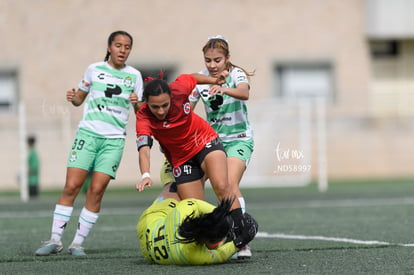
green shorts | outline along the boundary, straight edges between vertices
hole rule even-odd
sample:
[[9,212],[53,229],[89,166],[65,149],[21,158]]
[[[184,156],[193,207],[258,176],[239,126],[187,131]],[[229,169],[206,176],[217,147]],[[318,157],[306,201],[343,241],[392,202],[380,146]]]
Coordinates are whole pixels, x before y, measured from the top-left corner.
[[113,179],[114,179],[124,151],[125,139],[121,138],[114,138],[116,139],[98,137],[90,134],[86,131],[80,129],[75,136],[74,142],[70,151],[67,164],[67,167],[71,167],[80,168],[88,171],[91,170],[107,174]]
[[228,157],[235,157],[240,159],[246,162],[246,166],[249,163],[252,153],[254,149],[254,144],[253,140],[243,141],[245,140],[235,140],[230,142],[226,142],[222,141],[223,144]]

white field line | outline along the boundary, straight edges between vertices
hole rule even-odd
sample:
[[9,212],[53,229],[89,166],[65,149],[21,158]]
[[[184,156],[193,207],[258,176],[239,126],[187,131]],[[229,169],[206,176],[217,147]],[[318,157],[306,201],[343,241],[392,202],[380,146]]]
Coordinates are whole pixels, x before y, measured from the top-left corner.
[[[359,207],[382,206],[410,205],[414,205],[414,197],[401,197],[397,198],[369,198],[349,199],[327,200],[314,200],[306,201],[284,202],[271,202],[266,204],[270,207],[271,206],[277,208],[304,208],[302,207],[311,208],[321,208],[344,207]],[[262,205],[259,203],[250,203],[247,208],[256,208],[256,205]]]
[[[51,210],[29,211],[0,211],[0,219],[3,218],[41,218],[48,217],[52,218],[53,212],[53,208]],[[126,207],[122,208],[117,208],[103,209],[100,214],[101,215],[135,215],[135,213],[138,218],[142,212],[143,212],[144,208],[131,208]],[[78,217],[81,209],[80,208],[73,211],[72,217]]]
[[316,240],[323,241],[338,242],[355,244],[368,245],[375,245],[396,246],[400,246],[409,247],[414,246],[414,244],[410,244],[394,243],[387,242],[374,240],[361,240],[345,238],[318,236],[295,235],[280,233],[276,233],[258,232],[255,238],[269,238],[282,239],[305,240]]
[[[397,198],[368,198],[350,199],[328,200],[314,200],[306,201],[284,202],[266,202],[267,208],[292,209],[299,208],[321,208],[344,207],[360,207],[383,206],[410,205],[414,205],[414,197],[401,197]],[[0,211],[0,218],[10,218],[51,217],[53,213],[53,208],[47,211],[43,210],[37,211]],[[119,208],[114,208],[102,209],[101,215],[132,215],[136,213],[138,217],[143,210],[143,208],[134,208],[123,207]],[[248,203],[248,209],[255,209],[262,208],[264,204],[258,203]],[[76,209],[73,214],[73,216],[79,215],[80,209]]]

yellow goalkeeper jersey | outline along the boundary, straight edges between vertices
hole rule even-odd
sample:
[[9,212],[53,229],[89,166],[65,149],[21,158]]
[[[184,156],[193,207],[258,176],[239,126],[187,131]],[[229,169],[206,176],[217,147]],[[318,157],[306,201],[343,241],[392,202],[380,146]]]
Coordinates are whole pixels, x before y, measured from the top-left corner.
[[193,213],[194,217],[198,217],[202,214],[212,212],[215,206],[207,202],[196,199],[187,199],[179,202],[174,199],[168,199],[160,201],[155,200],[152,205],[143,212],[138,221],[137,228],[137,232],[140,242],[141,251],[146,259],[150,262],[159,264],[194,265],[201,265],[227,262],[237,250],[233,242],[227,242],[212,250],[208,249],[204,244],[192,243],[182,243],[178,242],[178,230],[179,226],[187,216]]

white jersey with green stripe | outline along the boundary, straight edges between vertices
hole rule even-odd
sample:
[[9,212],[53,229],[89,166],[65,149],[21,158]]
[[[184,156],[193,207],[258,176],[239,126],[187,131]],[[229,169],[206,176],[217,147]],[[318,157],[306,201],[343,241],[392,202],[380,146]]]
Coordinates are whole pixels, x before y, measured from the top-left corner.
[[[222,141],[226,142],[230,142],[234,140],[249,140],[253,139],[253,132],[249,122],[247,109],[245,101],[224,94],[211,97],[209,93],[209,89],[210,85],[206,85],[197,85],[195,89],[189,97],[190,102],[198,102],[201,98],[204,104],[207,120],[219,135]],[[249,84],[247,76],[244,71],[237,67],[233,68],[222,87],[232,88],[236,88],[238,84],[243,83]],[[208,70],[203,70],[199,74],[209,75]]]
[[136,93],[140,101],[142,97],[143,84],[141,73],[131,66],[126,66],[119,70],[112,67],[106,62],[97,62],[89,66],[86,71],[83,78],[77,87],[83,91],[88,93],[84,106],[84,110],[83,117],[79,124],[79,129],[85,130],[91,134],[107,138],[125,138],[126,134],[126,127],[128,120],[131,105],[129,99],[130,93]]

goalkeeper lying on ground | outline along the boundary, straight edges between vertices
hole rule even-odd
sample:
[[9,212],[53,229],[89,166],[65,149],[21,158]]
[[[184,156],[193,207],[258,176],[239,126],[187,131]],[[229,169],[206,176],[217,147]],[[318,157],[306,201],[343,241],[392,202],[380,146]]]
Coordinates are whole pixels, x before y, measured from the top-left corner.
[[233,254],[252,240],[256,235],[258,228],[258,224],[249,214],[244,213],[243,228],[235,228],[230,214],[231,200],[224,200],[216,207],[207,202],[196,199],[190,199],[180,200],[177,193],[169,192],[170,184],[168,184],[150,207],[145,210],[140,217],[137,226],[137,232],[140,242],[141,251],[146,259],[150,262],[160,264],[197,265],[223,263],[229,260]]

